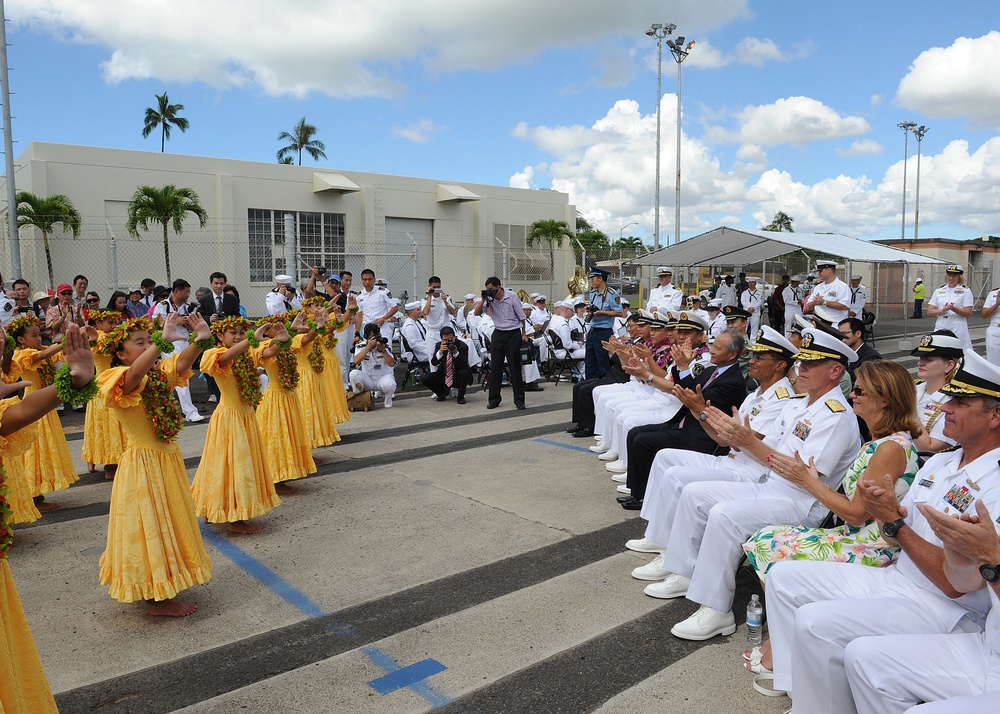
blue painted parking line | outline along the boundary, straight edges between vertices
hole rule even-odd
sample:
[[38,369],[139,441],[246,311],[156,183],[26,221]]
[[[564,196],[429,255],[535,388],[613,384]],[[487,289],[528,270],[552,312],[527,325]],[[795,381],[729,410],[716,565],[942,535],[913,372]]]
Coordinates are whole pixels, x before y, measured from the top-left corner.
[[201,527],[203,538],[238,566],[284,600],[308,617],[313,618],[326,614],[324,610],[303,593],[284,580],[275,572],[203,523]]
[[433,659],[426,659],[402,668],[390,657],[375,647],[365,647],[360,650],[372,663],[386,671],[386,675],[367,682],[374,690],[384,695],[406,687],[423,698],[433,707],[440,707],[452,700],[425,682],[428,677],[446,670],[447,667]]
[[557,446],[568,449],[589,453],[593,453],[586,447],[582,447],[541,438],[537,438],[533,441],[550,445]]

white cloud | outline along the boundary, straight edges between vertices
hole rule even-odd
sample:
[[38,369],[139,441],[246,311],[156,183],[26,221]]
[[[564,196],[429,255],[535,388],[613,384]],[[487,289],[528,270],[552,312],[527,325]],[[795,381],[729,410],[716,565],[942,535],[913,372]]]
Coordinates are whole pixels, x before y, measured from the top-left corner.
[[526,166],[523,170],[512,175],[509,180],[509,186],[513,188],[519,188],[528,189],[532,188],[532,179],[534,178],[535,170],[532,166]]
[[707,40],[699,39],[685,62],[691,65],[706,68],[720,68],[734,63],[760,67],[770,62],[787,62],[806,57],[813,52],[813,45],[807,42],[798,44],[790,51],[782,50],[773,40],[766,38],[747,37],[742,40],[729,52],[725,52],[715,47]]
[[433,133],[440,132],[443,128],[438,126],[430,119],[423,119],[407,127],[393,127],[392,134],[416,143],[424,143],[428,141]]
[[[703,141],[684,135],[682,141],[683,182],[682,203],[682,233],[689,235],[721,224],[741,225],[736,216],[749,216],[748,227],[764,226],[779,209],[794,217],[797,230],[868,236],[900,223],[903,164],[901,160],[889,165],[881,176],[837,174],[807,185],[791,173],[767,167],[768,157],[760,144],[747,143],[738,147],[733,165],[724,166],[717,153]],[[641,222],[637,233],[651,233],[653,221],[655,114],[642,115],[635,100],[621,100],[590,126],[517,127],[513,133],[553,157],[551,163],[530,165],[510,178],[511,186],[536,187],[546,186],[569,193],[570,199],[593,224],[610,235],[632,220]],[[983,233],[995,233],[1000,221],[1000,136],[971,151],[966,141],[953,141],[938,154],[923,155],[921,162],[921,225],[932,223],[965,227]],[[670,140],[661,157],[661,238],[673,233],[674,154]],[[912,223],[917,157],[910,157],[908,167],[908,222]],[[675,95],[665,95],[661,109],[668,114],[675,110]],[[855,146],[874,151],[876,142],[858,141]]]
[[[631,0],[626,3],[590,3],[583,6],[572,0],[479,0],[474,3],[434,0],[415,3],[408,0],[286,0],[278,5],[271,0],[173,0],[169,2],[109,2],[105,0],[7,0],[7,18],[71,40],[107,47],[111,56],[102,65],[108,82],[153,78],[169,81],[199,81],[220,88],[255,84],[271,94],[300,96],[319,91],[337,97],[390,96],[401,92],[401,77],[414,63],[433,73],[450,73],[468,70],[489,70],[526,61],[546,50],[593,45],[598,40],[619,35],[634,35],[663,10],[659,0]],[[693,31],[704,32],[748,14],[748,0],[706,0],[677,8],[672,20]],[[611,85],[622,80],[622,68],[607,63],[596,81]]]
[[861,116],[842,116],[818,100],[809,97],[795,96],[781,99],[771,104],[747,107],[736,115],[740,127],[733,131],[711,126],[705,135],[712,141],[750,143],[768,146],[787,144],[801,145],[812,141],[832,139],[865,133],[871,130],[869,123]]
[[852,142],[849,148],[845,149],[841,148],[836,148],[836,153],[842,156],[873,156],[882,154],[884,151],[884,147],[876,141],[869,139]]
[[976,123],[1000,128],[1000,84],[996,80],[996,69],[1000,64],[1000,32],[992,31],[979,38],[958,38],[947,48],[936,47],[924,51],[914,61],[897,88],[897,101],[905,108],[922,113],[928,117],[969,117]]

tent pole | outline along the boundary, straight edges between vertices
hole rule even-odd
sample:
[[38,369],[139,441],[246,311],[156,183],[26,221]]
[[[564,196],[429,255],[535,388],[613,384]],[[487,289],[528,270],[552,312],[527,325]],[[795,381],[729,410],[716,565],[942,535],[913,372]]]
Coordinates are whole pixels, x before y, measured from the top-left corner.
[[906,262],[904,270],[904,282],[902,292],[903,316],[903,326],[904,330],[903,339],[908,341],[908,327],[909,313],[907,297],[907,289],[910,284],[909,269],[909,262]]

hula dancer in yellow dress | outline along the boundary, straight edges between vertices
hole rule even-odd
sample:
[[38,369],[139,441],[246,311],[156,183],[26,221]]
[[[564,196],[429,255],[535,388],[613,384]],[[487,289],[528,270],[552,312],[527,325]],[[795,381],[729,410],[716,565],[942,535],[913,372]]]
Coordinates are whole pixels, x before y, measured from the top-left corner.
[[[269,473],[279,495],[290,495],[298,492],[299,488],[288,485],[288,481],[299,479],[317,471],[306,432],[298,393],[299,377],[296,358],[291,350],[296,339],[301,346],[302,337],[289,338],[288,330],[296,331],[305,325],[306,313],[299,312],[288,329],[284,324],[285,315],[275,315],[262,318],[257,324],[265,328],[264,336],[271,342],[262,342],[263,354],[262,364],[267,371],[268,383],[256,412]],[[271,344],[277,344],[282,348],[273,356],[267,356]]]
[[307,315],[305,332],[301,341],[301,347],[297,340],[293,346],[293,352],[296,356],[300,380],[300,384],[298,392],[307,436],[311,448],[318,448],[338,442],[340,438],[335,426],[336,422],[333,416],[328,391],[323,389],[321,380],[326,367],[326,360],[320,340],[325,333],[327,317],[325,310],[318,310],[312,318]]
[[[7,714],[56,714],[57,709],[18,594],[7,558],[7,552],[13,541],[9,509],[4,498],[4,473],[0,468],[0,712]],[[5,463],[19,460],[17,452],[35,440],[36,427],[31,423],[41,418],[63,401],[83,403],[98,390],[93,381],[93,357],[78,327],[72,324],[66,331],[65,359],[68,366],[62,369],[56,383],[60,385],[35,390],[22,401],[4,398],[26,384],[0,383],[0,458]]]
[[[32,498],[33,480],[29,478],[25,470],[22,456],[32,442],[27,441],[22,449],[17,451],[7,450],[4,454],[6,458],[3,465],[6,474],[4,479],[7,487],[6,502],[11,511],[8,522],[12,524],[31,523],[40,519],[41,515]],[[14,347],[13,340],[7,337],[0,327],[0,344],[4,344],[3,356],[0,360],[0,379],[5,384],[18,386],[12,387],[4,401],[19,402],[20,398],[16,392],[25,387],[26,383],[18,381],[20,377],[20,370],[13,365],[12,358]],[[32,440],[37,433],[37,428],[31,428]]]
[[[222,345],[207,350],[202,357],[200,370],[215,379],[221,393],[220,400],[210,420],[203,453],[191,487],[197,515],[212,523],[229,523],[229,531],[247,534],[259,533],[260,527],[247,520],[263,515],[280,503],[267,467],[260,433],[254,411],[261,399],[260,384],[256,369],[261,352],[258,334],[246,334],[253,324],[243,317],[229,317],[212,323],[212,331]],[[267,349],[269,356],[276,355],[282,347],[272,343]],[[265,328],[261,326],[257,331],[262,334]]]
[[344,333],[358,311],[355,295],[350,295],[348,299],[348,309],[346,317],[342,317],[338,303],[330,303],[333,313],[329,313],[332,320],[327,323],[325,335],[318,338],[323,347],[326,364],[322,377],[323,388],[327,389],[329,394],[328,404],[332,405],[332,412],[337,424],[343,423],[351,419],[351,414],[348,408],[346,394],[343,383],[343,374],[341,364],[336,349],[339,339],[337,335]]
[[[68,488],[73,483],[79,480],[59,418],[55,412],[49,412],[40,421],[37,439],[22,456],[25,470],[32,485],[32,495],[39,510],[43,511],[58,508],[57,504],[44,502],[43,494]],[[12,362],[23,380],[30,383],[23,393],[27,395],[52,384],[56,369],[56,361],[52,359],[63,350],[61,342],[47,347],[42,345],[39,319],[30,313],[18,317],[8,323],[7,330],[15,345]]]
[[112,366],[99,377],[102,396],[109,407],[115,409],[127,435],[127,448],[121,456],[112,489],[106,550],[100,560],[100,583],[110,586],[110,595],[121,602],[148,601],[150,615],[181,617],[195,612],[197,606],[173,600],[180,591],[211,579],[211,561],[203,545],[182,454],[175,441],[184,421],[173,387],[186,384],[192,373],[191,369],[201,350],[213,343],[208,325],[196,312],[186,317],[197,339],[178,354],[161,359],[161,352],[170,353],[176,339],[177,312],[167,316],[162,333],[154,333],[148,318],[134,318],[121,322],[106,338],[104,350],[113,355]]
[[[89,471],[93,472],[95,463],[104,463],[105,480],[113,480],[118,461],[125,448],[125,434],[113,409],[109,409],[102,398],[98,396],[87,405],[85,418],[82,457],[88,464]],[[91,311],[90,320],[94,326],[88,326],[84,328],[95,350],[95,366],[98,376],[111,367],[112,356],[100,351],[107,336],[121,320],[122,314],[117,311]]]

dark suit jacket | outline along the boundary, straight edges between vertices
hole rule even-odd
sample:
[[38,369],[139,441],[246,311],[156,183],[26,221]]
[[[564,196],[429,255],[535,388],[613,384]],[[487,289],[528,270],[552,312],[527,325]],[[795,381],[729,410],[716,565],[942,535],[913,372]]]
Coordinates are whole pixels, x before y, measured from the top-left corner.
[[[211,321],[211,316],[217,312],[216,308],[215,295],[211,293],[199,300],[199,312],[206,321]],[[236,316],[240,316],[239,304],[235,296],[231,294],[225,293],[223,295],[222,310],[221,314],[225,317]]]
[[[453,356],[454,369],[457,371],[462,370],[470,371],[468,359],[469,349],[468,345],[461,340],[457,340],[455,343],[458,349],[458,354]],[[435,345],[430,361],[433,366],[443,366],[444,358],[439,352],[442,342],[438,341]]]
[[[692,373],[681,379],[675,367],[674,379],[676,384],[692,390],[700,384],[704,399],[726,414],[731,414],[733,406],[740,407],[746,396],[746,383],[737,363],[728,367],[725,372],[710,384],[707,383],[718,368],[714,366],[706,369],[696,377]],[[693,417],[685,407],[669,423],[685,434],[684,439],[707,440],[716,443],[704,431],[699,418]]]

